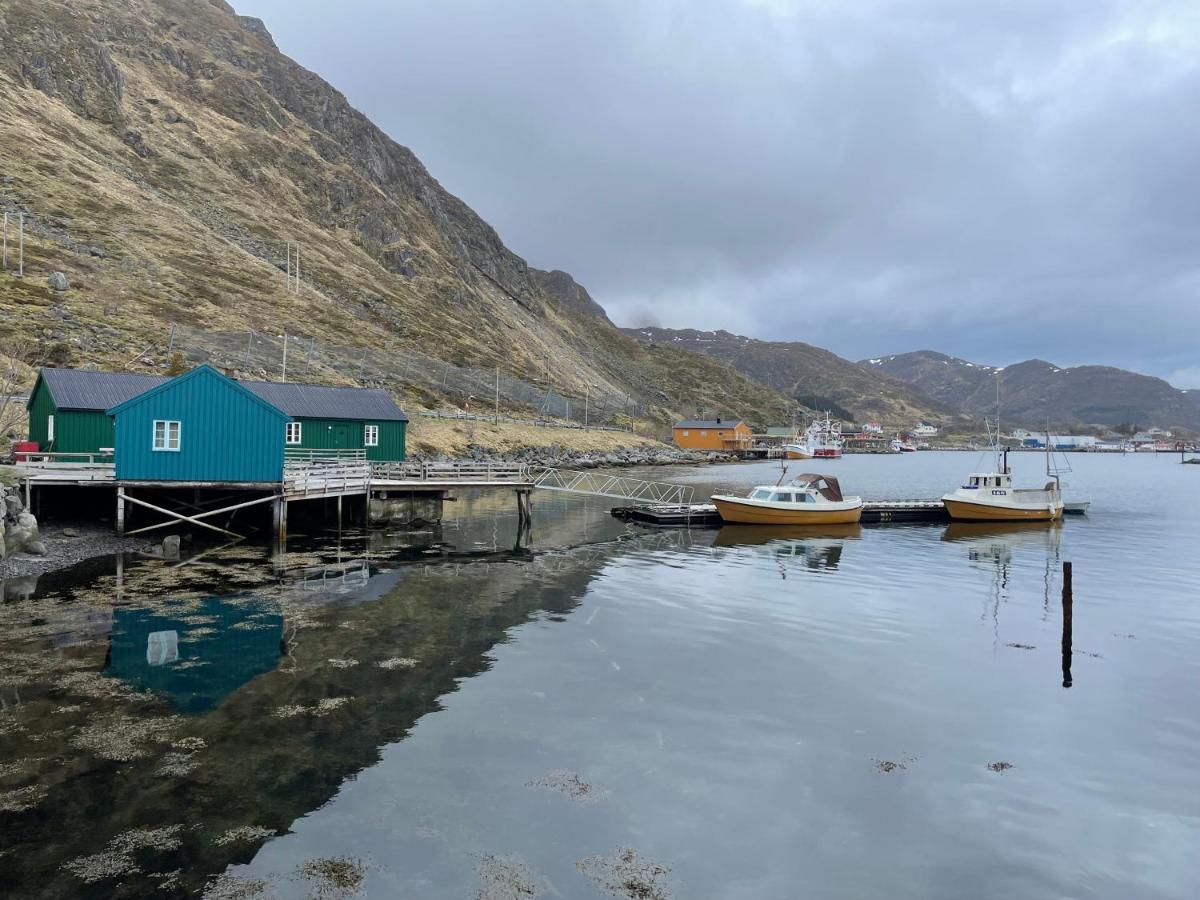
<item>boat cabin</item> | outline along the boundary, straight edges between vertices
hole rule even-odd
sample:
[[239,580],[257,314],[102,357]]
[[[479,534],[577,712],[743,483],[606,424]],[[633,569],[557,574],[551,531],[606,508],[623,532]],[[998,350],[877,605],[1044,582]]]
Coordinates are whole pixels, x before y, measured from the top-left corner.
[[1011,474],[987,473],[985,474],[971,474],[963,488],[968,489],[988,489],[1005,491],[1012,489],[1012,478]]

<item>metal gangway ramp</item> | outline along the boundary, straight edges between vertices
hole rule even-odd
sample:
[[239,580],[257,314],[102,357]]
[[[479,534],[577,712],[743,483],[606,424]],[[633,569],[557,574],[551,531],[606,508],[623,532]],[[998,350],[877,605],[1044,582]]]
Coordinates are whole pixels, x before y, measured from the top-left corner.
[[548,467],[530,467],[530,479],[535,487],[539,489],[639,501],[655,504],[686,505],[692,503],[694,489],[690,486],[666,482],[658,482],[628,477],[603,471],[585,471],[567,470]]

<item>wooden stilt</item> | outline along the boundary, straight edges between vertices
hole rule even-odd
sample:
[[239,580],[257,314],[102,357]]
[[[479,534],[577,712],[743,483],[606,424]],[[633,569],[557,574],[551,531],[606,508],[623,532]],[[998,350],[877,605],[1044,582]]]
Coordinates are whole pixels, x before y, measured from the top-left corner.
[[1072,655],[1073,623],[1073,606],[1072,563],[1064,560],[1063,565],[1062,603],[1062,686],[1069,689],[1073,683],[1071,671]]
[[117,490],[116,505],[116,517],[115,522],[116,534],[120,537],[125,536],[125,493],[123,487],[118,486]]
[[336,499],[337,511],[337,528],[339,533],[341,533],[343,521],[343,497],[339,494]]

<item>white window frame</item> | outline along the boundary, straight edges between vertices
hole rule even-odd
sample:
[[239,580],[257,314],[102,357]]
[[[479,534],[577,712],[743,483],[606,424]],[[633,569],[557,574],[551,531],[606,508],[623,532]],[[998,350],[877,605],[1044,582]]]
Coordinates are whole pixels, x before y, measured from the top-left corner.
[[298,421],[288,421],[285,426],[285,444],[290,445],[298,445],[302,443],[302,423]]
[[51,413],[47,418],[47,442],[52,443],[55,438],[55,416]]
[[[179,452],[181,445],[181,422],[177,420],[154,420],[152,426],[152,450],[156,452]],[[171,426],[174,426],[174,446],[171,446]],[[162,444],[160,447],[160,439],[159,426],[162,426]]]
[[364,424],[364,447],[375,447],[379,446],[379,425],[375,424]]

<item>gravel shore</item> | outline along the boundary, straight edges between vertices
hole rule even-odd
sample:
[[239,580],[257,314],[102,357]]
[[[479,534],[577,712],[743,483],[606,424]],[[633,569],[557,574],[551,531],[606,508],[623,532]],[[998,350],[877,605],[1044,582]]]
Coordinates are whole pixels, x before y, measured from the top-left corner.
[[53,526],[41,528],[38,533],[47,550],[46,555],[33,555],[20,552],[0,561],[0,578],[29,575],[37,575],[71,566],[86,559],[126,551],[146,551],[158,545],[156,541],[143,537],[119,538],[114,534],[110,525],[93,525],[77,524],[63,527]]

